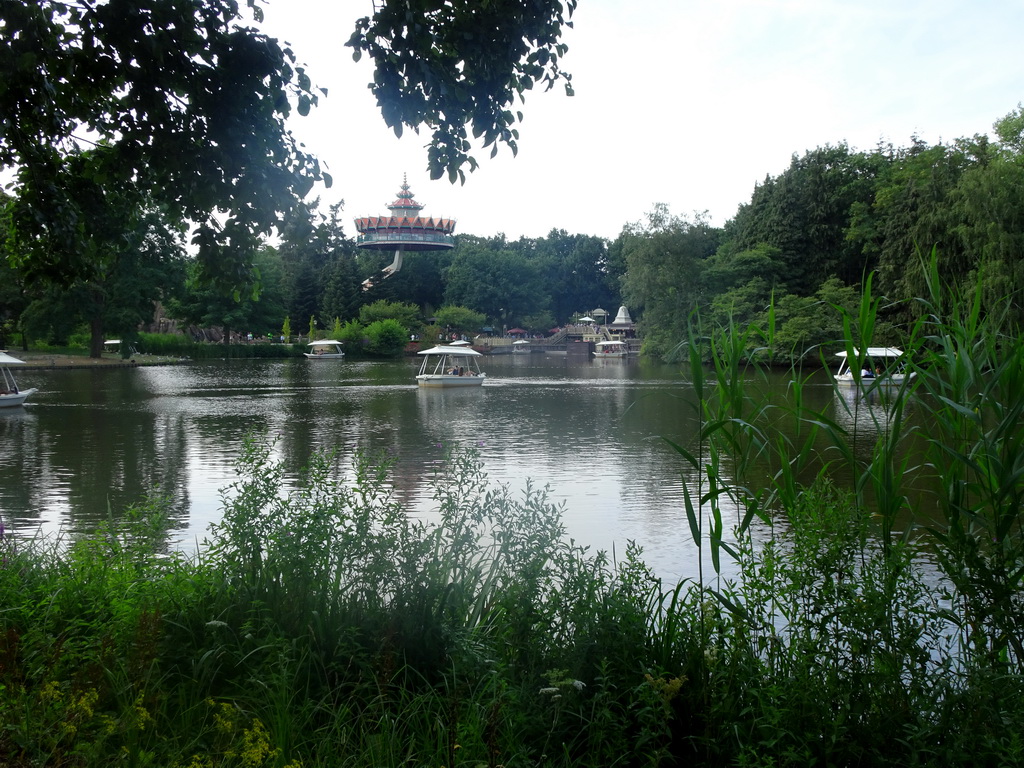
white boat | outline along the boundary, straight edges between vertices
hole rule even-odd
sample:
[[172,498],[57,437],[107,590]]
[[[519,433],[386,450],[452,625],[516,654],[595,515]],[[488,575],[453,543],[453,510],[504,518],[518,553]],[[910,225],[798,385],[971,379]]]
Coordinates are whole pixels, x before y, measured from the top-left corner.
[[600,358],[620,358],[629,356],[630,352],[626,342],[617,340],[603,341],[595,343],[595,357]]
[[529,347],[530,341],[520,339],[520,340],[513,341],[512,345],[514,354],[530,354],[531,350]]
[[342,342],[334,340],[320,340],[309,343],[310,351],[303,354],[308,358],[321,360],[326,359],[341,359],[346,355],[342,349]]
[[482,355],[468,346],[440,345],[418,353],[423,359],[417,377],[417,384],[421,387],[440,388],[482,386],[487,375],[479,369],[479,359]]
[[24,365],[24,361],[8,355],[6,351],[0,350],[0,407],[22,406],[28,398],[38,390],[34,388],[20,390],[17,385],[10,366]]
[[855,361],[860,360],[860,370],[852,369],[846,351],[836,353],[842,361],[835,378],[839,384],[855,385],[859,382],[863,387],[874,387],[882,385],[899,385],[914,376],[913,372],[907,373],[904,363],[904,352],[898,348],[886,347],[870,347],[862,352],[854,348]]

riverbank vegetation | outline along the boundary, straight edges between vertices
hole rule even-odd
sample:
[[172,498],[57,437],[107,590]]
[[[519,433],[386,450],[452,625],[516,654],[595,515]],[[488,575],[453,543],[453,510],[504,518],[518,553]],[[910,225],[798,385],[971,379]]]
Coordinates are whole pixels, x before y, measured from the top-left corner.
[[[535,486],[518,495],[491,485],[473,451],[453,449],[435,467],[431,513],[411,516],[394,495],[391,463],[378,457],[316,455],[298,479],[287,474],[269,441],[254,435],[224,498],[223,515],[195,556],[168,549],[161,497],[120,514],[93,535],[74,541],[26,541],[5,532],[0,550],[0,765],[285,766],[1019,765],[1024,758],[1024,635],[1022,510],[1024,506],[1024,345],[999,312],[985,312],[982,286],[972,293],[943,288],[935,261],[921,265],[929,296],[907,338],[914,375],[899,391],[837,392],[835,413],[807,410],[798,369],[784,400],[760,385],[761,368],[747,350],[773,342],[774,325],[704,326],[694,316],[681,351],[702,424],[695,435],[666,436],[688,490],[678,518],[693,534],[701,575],[677,585],[661,582],[634,545],[614,557],[566,542],[558,508]],[[870,340],[882,303],[870,294],[870,281],[857,312],[842,315],[843,325]],[[925,458],[911,485],[905,442],[915,440]],[[800,429],[775,432],[770,426],[779,418],[794,419]],[[736,560],[738,576],[729,579],[725,558]]]

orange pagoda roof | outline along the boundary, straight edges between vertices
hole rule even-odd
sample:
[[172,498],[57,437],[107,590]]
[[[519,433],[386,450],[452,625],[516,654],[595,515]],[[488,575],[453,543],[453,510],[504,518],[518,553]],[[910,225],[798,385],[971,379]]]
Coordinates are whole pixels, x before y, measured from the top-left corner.
[[357,245],[364,248],[390,250],[402,245],[407,250],[437,250],[454,247],[452,237],[456,224],[454,219],[435,217],[426,217],[418,215],[424,206],[415,200],[406,179],[403,183],[396,199],[388,206],[392,215],[361,217],[355,219],[355,225],[358,232]]

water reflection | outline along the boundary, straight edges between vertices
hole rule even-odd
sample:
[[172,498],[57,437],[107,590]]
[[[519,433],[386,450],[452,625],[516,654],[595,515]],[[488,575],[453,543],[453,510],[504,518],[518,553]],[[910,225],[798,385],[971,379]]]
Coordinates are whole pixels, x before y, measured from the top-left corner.
[[425,390],[414,386],[415,360],[388,363],[224,360],[158,368],[35,372],[39,393],[29,407],[0,416],[0,506],[6,523],[24,531],[61,529],[73,535],[90,530],[112,510],[139,500],[154,484],[173,501],[176,546],[195,547],[221,510],[221,490],[235,480],[235,465],[249,433],[266,433],[276,440],[275,451],[293,479],[316,451],[338,449],[343,462],[356,451],[393,456],[395,494],[418,514],[430,515],[428,476],[445,450],[454,445],[477,448],[491,480],[521,490],[529,479],[550,487],[552,500],[564,504],[568,535],[584,544],[621,553],[630,538],[644,547],[647,559],[665,578],[696,575],[696,559],[683,507],[684,483],[698,496],[701,490],[662,438],[667,437],[691,448],[697,430],[694,394],[675,368],[629,359],[592,361],[533,354],[488,358],[486,386],[471,390]]
[[887,432],[892,425],[897,398],[901,397],[899,390],[891,387],[879,387],[868,390],[853,386],[838,385],[834,393],[836,422],[846,430],[858,442],[857,437],[866,437],[873,443],[879,435]]

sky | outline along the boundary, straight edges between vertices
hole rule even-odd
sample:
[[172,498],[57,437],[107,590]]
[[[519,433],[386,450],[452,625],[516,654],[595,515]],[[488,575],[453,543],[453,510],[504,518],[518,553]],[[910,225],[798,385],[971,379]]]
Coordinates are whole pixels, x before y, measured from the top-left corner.
[[657,202],[689,220],[704,214],[713,225],[724,225],[766,177],[782,174],[794,154],[845,142],[854,150],[872,151],[880,142],[907,147],[915,136],[931,144],[992,132],[992,124],[1017,108],[1024,98],[1020,35],[1024,25],[1024,1],[1015,0],[579,0],[562,67],[572,73],[575,96],[567,98],[562,87],[529,92],[523,105],[518,156],[503,146],[492,160],[489,147],[474,153],[481,166],[462,185],[430,179],[426,168],[428,129],[398,137],[385,125],[367,84],[373,76],[369,61],[355,62],[345,44],[358,17],[372,14],[372,0],[267,0],[263,30],[290,44],[316,85],[329,91],[309,116],[290,119],[290,128],[334,177],[333,187],[315,189],[323,208],[342,200],[346,234],[355,235],[352,218],[386,214],[405,177],[424,214],[457,219],[456,234],[544,237],[553,229],[614,239],[628,223],[642,221]]

